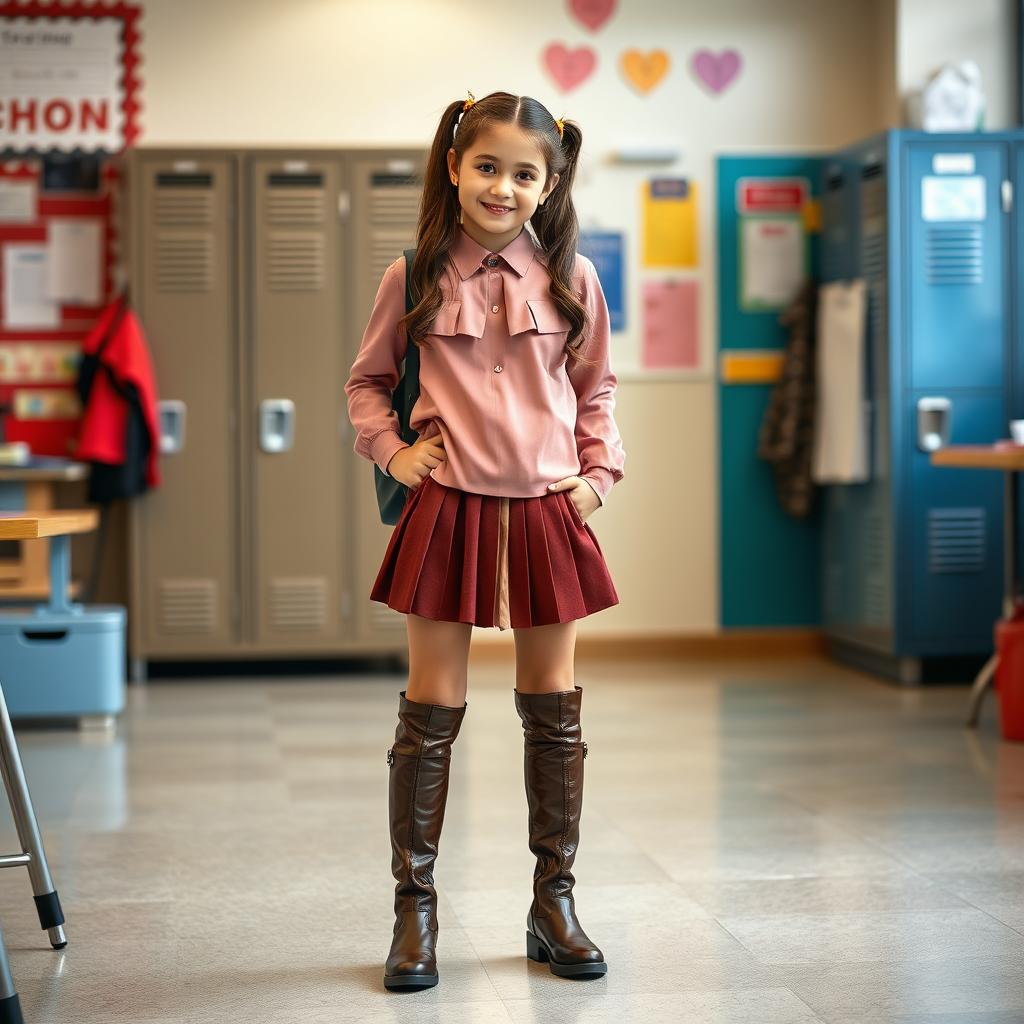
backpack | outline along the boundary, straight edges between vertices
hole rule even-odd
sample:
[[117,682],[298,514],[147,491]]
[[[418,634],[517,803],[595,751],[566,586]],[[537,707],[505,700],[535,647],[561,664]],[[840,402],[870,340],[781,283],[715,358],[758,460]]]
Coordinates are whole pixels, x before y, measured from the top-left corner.
[[[403,360],[398,383],[392,395],[392,407],[398,416],[401,439],[410,445],[414,444],[420,435],[410,427],[411,412],[419,396],[419,348],[414,344],[409,343]],[[375,463],[374,468],[376,494],[382,522],[388,525],[394,525],[398,522],[411,489],[383,471]],[[411,272],[415,249],[404,250],[406,264],[405,309],[407,314],[413,307],[410,284]]]

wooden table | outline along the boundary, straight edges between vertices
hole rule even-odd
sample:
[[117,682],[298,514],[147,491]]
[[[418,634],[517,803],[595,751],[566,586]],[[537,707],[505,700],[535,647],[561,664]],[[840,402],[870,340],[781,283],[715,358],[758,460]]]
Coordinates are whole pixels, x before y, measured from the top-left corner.
[[[954,445],[943,447],[931,454],[932,465],[962,468],[998,470],[1004,472],[1004,574],[1002,612],[1004,622],[1012,618],[1016,605],[1018,590],[1018,524],[1017,473],[1024,471],[1024,446],[1005,441],[990,445]],[[981,703],[985,693],[992,682],[998,661],[998,653],[993,653],[976,677],[972,688],[968,711],[967,726],[976,726]]]
[[48,510],[33,512],[22,512],[0,511],[0,540],[31,540],[49,538],[49,609],[56,612],[66,612],[74,609],[69,600],[70,570],[70,535],[88,532],[96,528],[99,521],[98,509],[81,509],[77,510]]
[[[84,480],[88,475],[89,470],[86,464],[62,458],[36,456],[29,463],[20,466],[0,465],[0,502],[5,508],[37,512],[53,509],[56,503],[56,490],[61,483]],[[20,558],[0,558],[0,596],[12,599],[44,599],[48,591],[47,572],[48,543],[39,544],[23,545]]]

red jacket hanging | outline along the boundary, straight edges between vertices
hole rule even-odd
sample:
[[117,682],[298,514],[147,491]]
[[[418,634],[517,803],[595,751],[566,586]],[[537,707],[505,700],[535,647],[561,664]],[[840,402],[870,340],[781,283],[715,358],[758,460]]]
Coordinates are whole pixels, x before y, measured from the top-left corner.
[[[109,493],[90,495],[91,500],[128,496],[159,484],[159,441],[156,384],[151,359],[143,332],[124,295],[108,305],[82,343],[83,368],[90,369],[84,388],[80,371],[79,387],[84,403],[75,458],[94,463],[94,470],[106,473],[106,482],[97,488]],[[109,471],[120,466],[119,482],[114,483]]]

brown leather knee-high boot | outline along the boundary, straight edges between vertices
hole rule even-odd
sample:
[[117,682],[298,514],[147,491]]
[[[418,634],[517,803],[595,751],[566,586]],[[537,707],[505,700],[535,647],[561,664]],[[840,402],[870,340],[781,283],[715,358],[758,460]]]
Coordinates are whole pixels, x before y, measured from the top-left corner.
[[384,983],[387,989],[425,988],[438,984],[435,950],[438,928],[436,913],[437,897],[433,882],[433,867],[437,854],[446,803],[452,745],[457,736],[467,707],[457,708],[412,702],[402,690],[394,745],[388,750],[389,778],[389,809],[393,873],[396,879],[394,936],[385,968]]
[[529,847],[538,859],[534,875],[534,898],[527,917],[527,954],[530,959],[549,963],[550,972],[564,977],[591,978],[608,972],[601,950],[589,940],[576,918],[573,893],[575,879],[571,870],[578,846],[583,794],[583,764],[588,749],[581,739],[580,720],[582,688],[576,685],[573,691],[531,694],[514,691],[515,705],[524,727],[524,773],[529,812]]

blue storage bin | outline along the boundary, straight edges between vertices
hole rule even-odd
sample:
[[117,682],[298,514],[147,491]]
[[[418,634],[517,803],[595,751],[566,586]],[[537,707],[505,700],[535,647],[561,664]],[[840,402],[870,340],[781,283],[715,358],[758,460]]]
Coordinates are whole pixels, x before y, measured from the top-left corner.
[[11,718],[103,716],[120,714],[125,704],[125,609],[120,606],[93,605],[66,612],[55,612],[48,609],[0,614],[0,680]]

